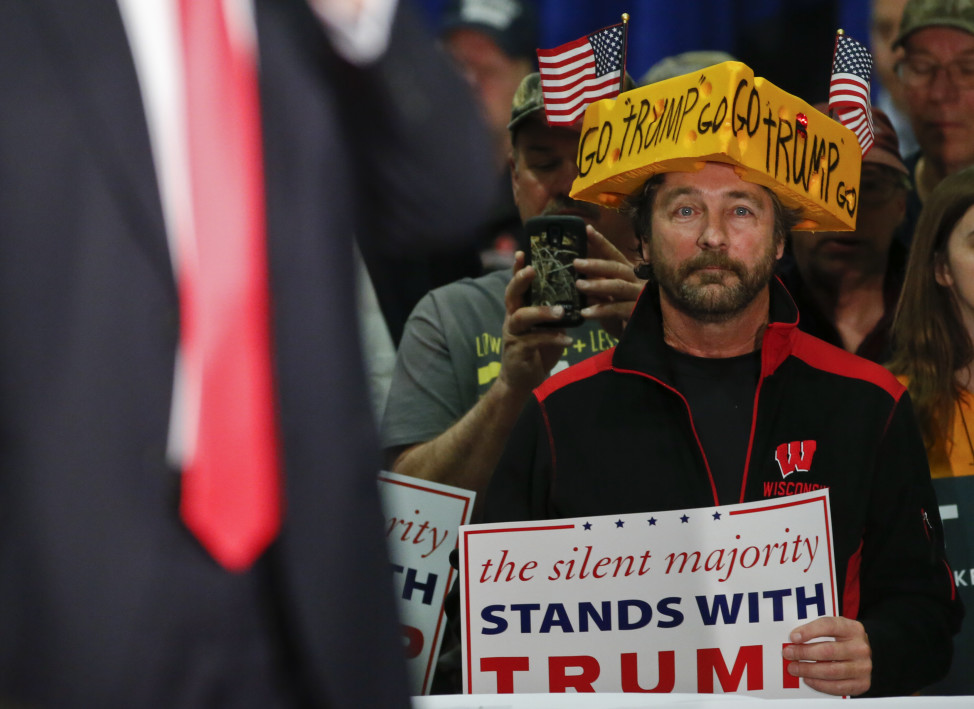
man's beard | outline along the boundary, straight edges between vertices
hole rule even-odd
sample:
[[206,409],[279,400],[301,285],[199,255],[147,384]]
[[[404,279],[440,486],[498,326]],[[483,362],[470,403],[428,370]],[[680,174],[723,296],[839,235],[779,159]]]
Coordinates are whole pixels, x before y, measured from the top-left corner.
[[[694,318],[704,322],[723,322],[744,310],[770,282],[777,260],[777,248],[773,242],[754,268],[750,272],[743,263],[729,257],[726,253],[718,251],[703,252],[675,268],[665,262],[651,245],[650,265],[655,279],[675,307]],[[724,281],[730,277],[730,273],[696,273],[698,283],[690,283],[688,279],[698,271],[709,267],[717,267],[732,272],[736,277],[736,282],[724,286]]]

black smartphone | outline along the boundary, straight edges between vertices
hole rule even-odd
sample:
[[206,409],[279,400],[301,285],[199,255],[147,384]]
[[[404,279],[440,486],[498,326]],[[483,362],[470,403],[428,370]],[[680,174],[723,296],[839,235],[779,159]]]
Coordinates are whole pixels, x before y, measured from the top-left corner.
[[585,258],[587,251],[586,223],[581,217],[556,215],[530,218],[525,222],[525,230],[529,247],[526,253],[526,262],[534,267],[535,273],[528,296],[528,305],[561,306],[565,309],[561,320],[544,324],[557,327],[573,327],[583,323],[581,309],[585,307],[585,299],[575,286],[577,275],[573,263],[575,258]]

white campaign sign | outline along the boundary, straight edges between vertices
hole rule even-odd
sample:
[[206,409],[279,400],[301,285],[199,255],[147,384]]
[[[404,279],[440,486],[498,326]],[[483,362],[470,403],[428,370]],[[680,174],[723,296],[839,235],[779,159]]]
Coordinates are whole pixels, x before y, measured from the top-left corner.
[[781,653],[792,629],[815,618],[838,614],[828,493],[827,489],[775,500],[708,508],[534,522],[464,526],[459,532],[465,693],[555,692],[746,692],[768,697],[822,696],[787,673]]
[[459,526],[469,523],[475,492],[388,472],[380,472],[379,487],[386,518],[386,539],[393,568],[412,694],[428,694],[441,644],[444,622],[444,601],[454,581],[454,570],[449,562],[449,554],[456,547]]

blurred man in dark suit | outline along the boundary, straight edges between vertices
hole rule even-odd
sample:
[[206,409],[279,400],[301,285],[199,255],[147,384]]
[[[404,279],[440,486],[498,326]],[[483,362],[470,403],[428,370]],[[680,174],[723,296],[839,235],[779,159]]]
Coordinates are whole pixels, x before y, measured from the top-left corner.
[[[219,187],[220,180],[187,180],[197,159],[178,110],[191,97],[190,30],[177,1],[0,2],[0,154],[0,333],[0,701],[51,707],[405,707],[406,689],[375,482],[378,462],[357,343],[352,235],[377,252],[433,246],[473,225],[487,207],[489,163],[482,123],[459,78],[436,53],[416,20],[394,2],[226,0],[210,7],[226,16],[221,42],[253,50],[259,129],[256,147],[263,198],[249,202],[266,238],[248,254],[266,259],[265,298],[271,370],[271,429],[278,438],[278,503],[262,546],[225,566],[183,521],[195,411],[203,428],[222,419],[194,406],[197,381],[183,376],[184,336],[198,325],[219,340],[234,334],[221,312],[211,324],[187,318],[184,281],[199,263],[198,286],[213,284],[205,248],[183,240],[187,215],[215,205],[192,194],[194,212],[186,211],[188,187]],[[222,442],[227,450],[246,445],[257,432],[245,428]],[[216,125],[230,137],[243,115]],[[198,9],[206,0],[190,0],[181,9]]]

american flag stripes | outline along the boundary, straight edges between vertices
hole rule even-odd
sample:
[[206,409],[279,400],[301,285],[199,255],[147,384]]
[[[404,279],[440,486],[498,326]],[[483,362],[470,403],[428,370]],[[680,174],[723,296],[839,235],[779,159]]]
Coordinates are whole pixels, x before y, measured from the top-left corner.
[[830,86],[829,107],[838,121],[850,129],[856,134],[863,156],[871,148],[874,138],[870,96],[870,80],[872,65],[872,58],[867,48],[854,39],[844,34],[839,34],[837,38]]
[[606,28],[555,48],[537,51],[541,84],[547,122],[551,125],[571,125],[583,114],[586,107],[593,101],[618,96],[623,72],[625,32],[623,23]]

